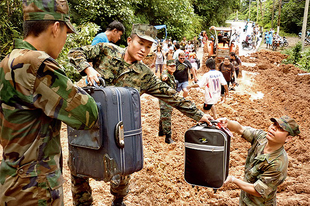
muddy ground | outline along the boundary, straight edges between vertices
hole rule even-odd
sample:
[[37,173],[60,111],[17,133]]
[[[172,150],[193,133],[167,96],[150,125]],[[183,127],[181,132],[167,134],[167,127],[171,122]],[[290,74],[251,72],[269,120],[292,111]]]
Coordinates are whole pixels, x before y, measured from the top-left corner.
[[[310,98],[310,75],[301,76],[297,74],[305,73],[292,65],[282,65],[281,61],[286,56],[276,52],[262,50],[248,57],[242,57],[243,62],[257,64],[253,66],[241,66],[242,76],[238,79],[239,85],[235,91],[230,91],[230,97],[223,103],[217,105],[219,117],[226,117],[238,121],[242,124],[266,130],[270,124],[270,118],[288,115],[296,119],[300,126],[301,134],[285,145],[289,158],[288,176],[285,182],[278,187],[277,200],[278,205],[310,205],[310,167],[309,163],[310,157],[309,146],[310,148],[309,132],[310,110],[309,106]],[[201,187],[193,187],[184,181],[184,134],[187,129],[193,126],[197,123],[174,109],[172,119],[172,138],[177,142],[170,145],[164,143],[164,137],[158,137],[159,108],[157,99],[147,95],[141,96],[142,110],[144,154],[144,168],[140,171],[131,175],[130,191],[125,200],[126,205],[230,205],[238,205],[240,190],[232,185],[224,186],[215,193],[213,189]],[[243,177],[245,160],[250,145],[238,135],[234,135],[231,146],[230,174],[239,178]],[[94,206],[111,205],[112,197],[109,191],[109,183],[90,180],[93,190]],[[68,150],[65,125],[63,125],[62,134],[62,142],[65,160],[64,175],[66,181],[64,182],[65,205],[72,206],[72,197],[70,187],[70,174],[66,162],[68,155]],[[202,110],[203,98],[203,90],[192,89],[188,99],[196,103],[198,107]],[[204,73],[203,69],[198,72],[200,76]]]

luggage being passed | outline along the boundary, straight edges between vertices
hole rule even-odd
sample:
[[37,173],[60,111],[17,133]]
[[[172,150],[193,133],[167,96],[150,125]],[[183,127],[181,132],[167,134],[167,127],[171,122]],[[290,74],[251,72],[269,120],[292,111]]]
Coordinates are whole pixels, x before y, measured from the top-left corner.
[[[187,183],[194,185],[208,187],[216,189],[220,188],[223,184],[228,176],[229,168],[230,140],[232,134],[227,128],[223,128],[219,122],[213,122],[213,126],[209,126],[206,124],[197,125],[193,127],[186,131],[185,136],[185,172],[184,176]],[[220,129],[216,127],[217,125]]]
[[143,169],[143,154],[142,133],[141,116],[140,97],[139,93],[136,89],[127,87],[115,87],[93,86],[88,86],[83,88],[88,93],[94,98],[97,104],[99,112],[99,120],[95,126],[90,130],[78,130],[68,127],[69,149],[69,166],[71,171],[75,176],[86,177],[90,177],[99,180],[110,181],[114,176],[121,175],[127,175]]

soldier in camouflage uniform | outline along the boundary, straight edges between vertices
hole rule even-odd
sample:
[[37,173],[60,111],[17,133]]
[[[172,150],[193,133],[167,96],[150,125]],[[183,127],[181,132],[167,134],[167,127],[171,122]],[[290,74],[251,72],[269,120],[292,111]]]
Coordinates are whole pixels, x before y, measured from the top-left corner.
[[277,186],[283,183],[287,176],[288,158],[287,154],[283,146],[286,142],[290,140],[292,136],[296,136],[300,133],[298,124],[291,118],[287,116],[284,116],[280,118],[271,118],[272,123],[269,127],[267,132],[249,127],[244,127],[237,122],[225,119],[218,119],[232,131],[239,134],[252,145],[248,152],[246,160],[244,181],[229,175],[225,183],[234,183],[241,189],[241,193],[239,201],[239,205],[244,206],[271,206],[276,205],[276,198]]
[[66,40],[67,34],[75,31],[70,22],[68,3],[64,0],[45,1],[23,0],[24,22],[24,40],[16,40],[12,52],[1,61],[0,66],[0,142],[3,148],[3,157],[0,167],[0,206],[19,206],[50,205],[57,206],[64,205],[62,185],[64,181],[61,169],[62,165],[60,135],[61,121],[77,129],[87,129],[96,123],[98,115],[95,101],[82,90],[76,87],[66,76],[64,72],[55,60],[58,56]]
[[[105,79],[107,86],[112,85],[122,87],[126,86],[135,88],[139,91],[141,96],[144,92],[160,99],[197,121],[203,121],[209,123],[210,116],[197,109],[195,104],[190,101],[178,96],[177,92],[159,79],[141,60],[149,53],[157,33],[155,26],[137,24],[133,26],[131,35],[127,40],[128,47],[124,49],[112,44],[104,43],[100,43],[93,46],[86,46],[71,50],[68,55],[70,60],[82,75],[87,75],[88,82],[98,81],[98,75]],[[79,178],[72,175],[72,188],[74,203],[76,205],[90,205],[92,201],[91,192],[87,179]],[[114,196],[113,205],[124,205],[123,198],[128,192],[129,176],[122,178],[120,185],[115,184],[111,184],[111,192]],[[88,62],[92,62],[95,68],[92,68]]]
[[[165,142],[169,144],[173,143],[174,142],[171,138],[171,118],[173,109],[172,107],[161,100],[159,100],[160,111],[159,130],[159,136],[164,136],[165,134]],[[176,89],[176,81],[173,75],[176,69],[175,62],[174,60],[168,60],[167,63],[167,70],[165,70],[161,76],[162,81],[167,83],[171,88]]]

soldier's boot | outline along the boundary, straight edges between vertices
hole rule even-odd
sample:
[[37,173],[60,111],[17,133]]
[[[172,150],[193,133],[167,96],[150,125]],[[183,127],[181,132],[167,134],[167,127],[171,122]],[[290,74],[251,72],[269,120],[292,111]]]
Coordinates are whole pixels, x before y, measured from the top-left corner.
[[164,134],[162,130],[161,129],[158,133],[158,136],[164,136]]
[[115,195],[111,206],[126,206],[124,202],[123,201],[123,197],[117,197]]
[[174,140],[172,140],[171,135],[172,134],[166,134],[165,141],[165,143],[169,144],[174,143]]

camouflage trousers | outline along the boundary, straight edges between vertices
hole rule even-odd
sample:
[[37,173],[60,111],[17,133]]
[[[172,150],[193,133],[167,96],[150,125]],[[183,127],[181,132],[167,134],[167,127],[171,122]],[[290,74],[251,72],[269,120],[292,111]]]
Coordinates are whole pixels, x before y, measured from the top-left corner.
[[[89,184],[89,178],[87,177],[78,177],[71,174],[71,187],[73,199],[73,205],[76,206],[89,206],[93,204],[92,192],[91,188]],[[129,185],[130,177],[129,175],[127,176],[120,176],[120,178],[118,182],[112,181],[110,183],[110,191],[112,195],[118,198],[124,197],[128,194],[129,190]]]
[[62,181],[60,185],[52,185],[56,182],[50,182],[47,177],[48,173],[47,176],[43,175],[42,176],[28,177],[22,177],[18,175],[11,177],[7,178],[3,185],[0,182],[0,206],[32,206],[36,205],[41,206],[64,206],[63,195]]
[[159,100],[160,110],[159,130],[160,131],[165,135],[167,134],[171,135],[171,119],[173,108],[169,105],[167,104],[163,101]]

